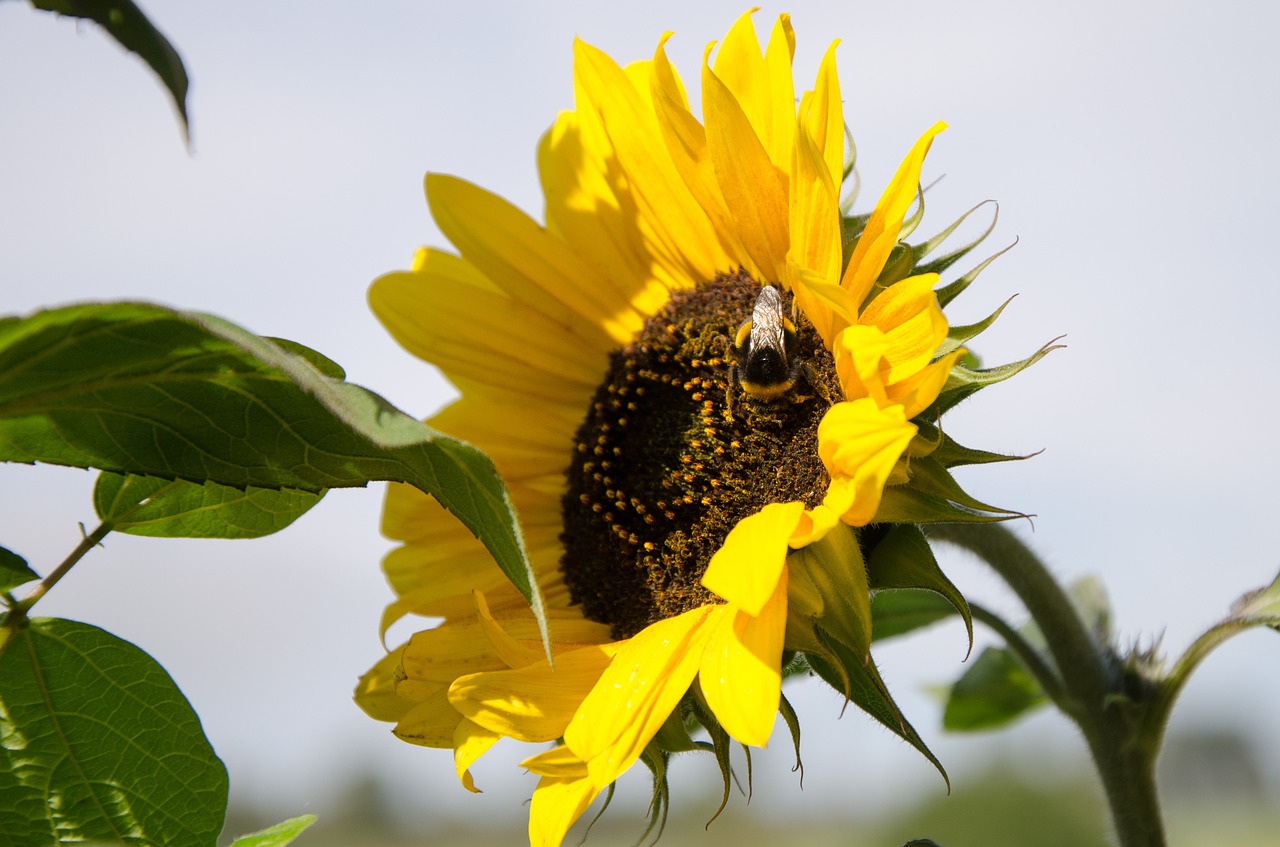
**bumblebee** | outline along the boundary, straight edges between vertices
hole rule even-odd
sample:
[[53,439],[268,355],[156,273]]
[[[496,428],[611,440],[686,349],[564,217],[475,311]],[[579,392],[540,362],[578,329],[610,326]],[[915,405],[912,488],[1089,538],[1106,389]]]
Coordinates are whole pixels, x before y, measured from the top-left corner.
[[732,347],[734,358],[730,374],[729,401],[731,406],[734,383],[738,384],[747,395],[757,400],[772,401],[781,397],[791,390],[802,373],[803,364],[796,354],[797,332],[793,320],[787,316],[780,292],[770,284],[760,290],[754,303],[751,318],[741,324],[737,331]]

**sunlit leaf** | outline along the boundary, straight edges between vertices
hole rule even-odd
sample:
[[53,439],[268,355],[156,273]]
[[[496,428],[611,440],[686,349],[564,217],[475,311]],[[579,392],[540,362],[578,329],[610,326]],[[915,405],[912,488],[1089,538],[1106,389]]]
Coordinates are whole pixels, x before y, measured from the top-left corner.
[[94,488],[94,506],[100,519],[111,524],[113,531],[153,537],[228,538],[255,538],[274,533],[287,526],[319,502],[323,494],[291,489],[236,488],[211,482],[200,483],[102,472]]
[[303,815],[280,823],[257,832],[236,838],[228,847],[282,847],[290,843],[317,820],[314,815]]
[[309,360],[220,319],[141,303],[79,304],[0,321],[0,460],[52,463],[241,488],[294,489],[318,494],[327,488],[362,486],[373,480],[401,480],[433,495],[485,544],[497,563],[529,601],[541,622],[545,615],[508,494],[491,461],[484,454],[417,421],[369,390],[323,375]]
[[168,674],[153,659],[133,645],[90,625],[58,619],[33,619],[0,631],[8,640],[0,650],[0,832],[6,845],[47,845],[91,842],[213,847],[223,824],[228,790],[227,774],[205,737],[196,714]]
[[945,728],[954,731],[968,731],[990,729],[1004,725],[1047,701],[1039,685],[1008,649],[988,647],[981,652],[974,663],[951,688],[945,707],[943,722]]
[[5,548],[0,547],[0,592],[7,591],[40,578],[39,574],[31,569],[22,557]]

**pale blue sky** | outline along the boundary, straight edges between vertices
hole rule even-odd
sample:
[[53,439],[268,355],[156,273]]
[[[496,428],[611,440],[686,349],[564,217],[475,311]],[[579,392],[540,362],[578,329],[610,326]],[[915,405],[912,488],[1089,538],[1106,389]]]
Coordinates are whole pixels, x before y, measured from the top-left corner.
[[[950,419],[962,442],[1003,452],[1045,452],[1027,463],[963,472],[961,483],[986,501],[1038,514],[1032,541],[1062,576],[1103,575],[1126,643],[1160,634],[1178,651],[1244,591],[1268,581],[1280,566],[1271,529],[1280,506],[1274,323],[1280,306],[1268,249],[1280,219],[1280,80],[1275,7],[1258,3],[840,3],[795,4],[798,80],[809,80],[830,39],[842,38],[839,57],[846,114],[858,141],[865,203],[874,198],[915,137],[938,118],[952,124],[930,153],[925,180],[938,177],[922,232],[935,232],[970,205],[994,197],[1002,214],[991,248],[1021,239],[956,305],[953,318],[966,323],[1019,295],[978,349],[992,362],[1018,358],[1063,332],[1069,346],[1012,382],[982,393]],[[261,333],[299,339],[344,364],[351,379],[424,416],[449,397],[441,379],[390,342],[364,305],[370,280],[408,264],[417,245],[442,243],[421,196],[425,170],[457,173],[539,214],[533,147],[558,110],[571,105],[571,41],[576,34],[625,61],[649,56],[664,29],[677,32],[669,51],[691,84],[705,43],[723,35],[741,4],[656,1],[612,8],[600,3],[148,3],[144,8],[181,51],[191,76],[192,154],[188,156],[166,98],[147,70],[93,28],[0,2],[0,306],[5,314],[81,299],[139,298],[218,313]],[[448,755],[403,745],[349,704],[350,686],[377,654],[377,615],[389,596],[378,570],[380,490],[335,492],[291,530],[260,542],[189,542],[112,538],[40,604],[40,611],[90,621],[136,642],[162,660],[192,700],[232,774],[233,788],[322,814],[337,775],[367,766],[442,788],[434,814],[519,814],[532,784],[506,765],[481,767],[482,798],[453,787]],[[796,788],[784,732],[754,775],[782,793],[756,798],[752,814],[810,811],[854,790],[872,808],[906,792],[942,790],[925,761],[855,713],[838,722],[836,697],[814,684],[795,694],[806,732],[806,791]],[[958,630],[944,628],[882,652],[882,667],[917,727],[958,777],[985,749],[1046,740],[1070,751],[1077,742],[1061,719],[1042,715],[1007,736],[945,737],[924,687],[960,672]],[[76,522],[92,520],[89,474],[54,468],[0,467],[0,539],[45,572],[77,542]],[[1190,687],[1174,724],[1268,722],[1274,756],[1280,683],[1251,663],[1274,669],[1280,643],[1256,633],[1226,647]],[[962,590],[1001,609],[1015,608],[971,563],[946,563]],[[680,762],[699,782],[716,780],[711,762]],[[781,7],[769,5],[755,19],[764,32]]]

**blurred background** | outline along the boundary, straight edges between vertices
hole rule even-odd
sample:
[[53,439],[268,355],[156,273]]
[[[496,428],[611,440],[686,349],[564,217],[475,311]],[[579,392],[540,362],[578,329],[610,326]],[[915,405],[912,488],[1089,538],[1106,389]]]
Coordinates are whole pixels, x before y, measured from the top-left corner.
[[[977,348],[989,363],[1019,359],[1061,333],[1069,347],[947,417],[962,443],[1037,458],[961,473],[961,483],[982,500],[1037,515],[1017,527],[1066,582],[1095,573],[1107,584],[1122,645],[1161,645],[1172,659],[1242,593],[1274,578],[1277,485],[1275,329],[1280,290],[1264,263],[1279,223],[1280,62],[1272,44],[1280,7],[1259,3],[836,2],[794,3],[797,85],[809,85],[828,42],[837,38],[845,113],[857,140],[866,211],[918,134],[938,118],[951,123],[927,160],[928,216],[918,235],[932,234],[978,201],[998,199],[1001,219],[986,252],[1019,240],[952,309],[964,324],[1019,296]],[[182,54],[192,81],[190,151],[160,83],[95,27],[0,2],[0,308],[8,315],[78,300],[139,298],[223,315],[259,333],[297,339],[341,362],[350,379],[425,417],[452,396],[438,373],[397,348],[366,309],[365,289],[378,274],[407,266],[419,244],[444,244],[421,195],[426,170],[462,175],[541,216],[533,147],[559,110],[572,106],[571,43],[577,35],[624,62],[649,57],[664,29],[677,33],[667,50],[694,91],[704,43],[721,37],[744,6],[727,2],[569,3],[146,3],[142,8]],[[350,703],[355,678],[381,655],[376,621],[390,594],[379,572],[381,488],[336,492],[278,536],[251,542],[196,542],[110,537],[40,604],[39,613],[90,621],[140,645],[167,667],[192,702],[232,777],[232,833],[308,811],[322,820],[301,844],[519,843],[534,781],[514,766],[527,751],[498,749],[475,769],[481,796],[458,787],[448,754],[404,745]],[[949,769],[952,793],[923,758],[815,682],[788,689],[803,722],[803,786],[784,730],[753,762],[754,802],[734,795],[727,814],[703,831],[718,804],[719,774],[710,756],[677,761],[666,844],[771,843],[896,845],[926,835],[947,846],[1103,843],[1106,817],[1080,739],[1064,718],[1043,711],[996,735],[943,735],[936,689],[963,671],[964,631],[952,623],[880,648],[879,664],[909,718]],[[1175,713],[1161,779],[1175,844],[1261,844],[1280,822],[1280,642],[1256,631],[1229,642],[1195,676]],[[46,573],[79,541],[77,522],[92,523],[91,473],[52,467],[0,466],[0,541]],[[642,832],[648,775],[630,774],[590,844],[634,843]],[[944,550],[943,567],[966,594],[1020,621],[1018,607],[976,563]],[[763,36],[783,7],[769,4],[754,17]]]

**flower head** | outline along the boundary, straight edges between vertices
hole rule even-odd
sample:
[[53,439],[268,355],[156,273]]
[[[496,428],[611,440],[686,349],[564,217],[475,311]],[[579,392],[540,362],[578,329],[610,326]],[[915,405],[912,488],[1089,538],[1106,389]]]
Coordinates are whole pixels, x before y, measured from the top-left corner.
[[[942,123],[923,133],[868,218],[843,217],[839,192],[849,167],[833,43],[811,88],[795,97],[791,21],[781,15],[762,48],[748,13],[703,57],[700,119],[660,42],[652,59],[623,67],[589,44],[575,43],[576,108],[560,115],[538,147],[546,225],[540,225],[499,198],[459,179],[429,174],[425,187],[432,214],[457,252],[422,249],[411,270],[379,278],[369,294],[375,312],[406,348],[440,367],[462,394],[431,423],[487,451],[509,486],[547,606],[554,668],[543,655],[533,614],[476,541],[424,494],[402,485],[389,489],[383,529],[402,544],[384,562],[397,598],[384,615],[383,629],[407,613],[444,618],[394,650],[362,679],[356,700],[408,742],[453,749],[458,776],[472,790],[471,764],[501,738],[556,744],[524,762],[540,778],[529,813],[531,842],[555,845],[595,797],[639,760],[660,774],[671,751],[690,749],[689,728],[706,728],[715,744],[765,745],[781,707],[783,669],[799,650],[819,674],[881,719],[897,712],[890,699],[866,702],[871,634],[870,592],[877,587],[927,587],[963,604],[923,546],[909,567],[863,560],[896,524],[1002,516],[964,494],[948,473],[953,464],[1001,458],[958,447],[936,424],[950,402],[996,378],[964,367],[967,353],[941,311],[938,273],[970,248],[923,266],[924,249],[903,245],[925,155]],[[942,291],[952,297],[970,280],[963,278]]]

